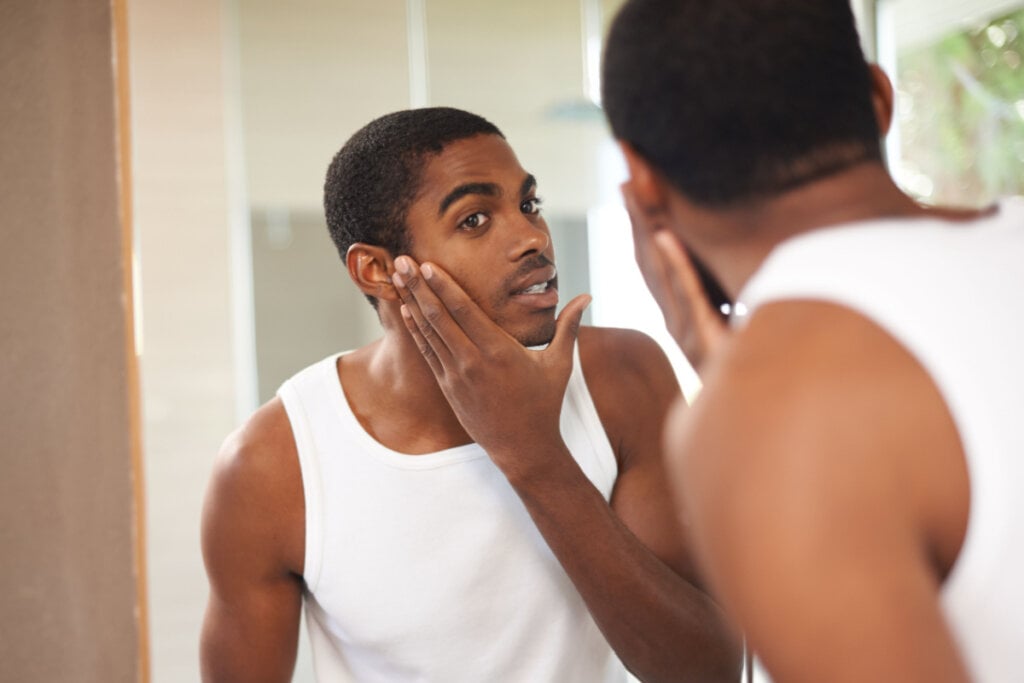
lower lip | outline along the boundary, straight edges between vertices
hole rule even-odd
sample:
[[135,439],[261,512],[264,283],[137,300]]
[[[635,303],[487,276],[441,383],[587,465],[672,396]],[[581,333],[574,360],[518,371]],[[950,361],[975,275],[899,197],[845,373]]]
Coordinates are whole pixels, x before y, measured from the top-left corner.
[[538,309],[548,309],[556,307],[559,301],[558,289],[549,286],[545,291],[535,294],[513,294],[512,299],[519,304]]

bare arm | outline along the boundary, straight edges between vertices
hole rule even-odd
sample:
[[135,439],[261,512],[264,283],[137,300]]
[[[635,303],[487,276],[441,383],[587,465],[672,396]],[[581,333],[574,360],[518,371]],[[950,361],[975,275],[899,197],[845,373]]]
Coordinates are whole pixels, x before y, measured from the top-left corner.
[[[654,371],[641,379],[657,378],[653,392],[633,391],[621,396],[622,405],[630,406],[638,431],[624,436],[633,455],[624,460],[611,507],[583,473],[561,439],[558,417],[572,363],[572,350],[584,301],[573,300],[561,314],[554,340],[544,352],[528,351],[495,326],[436,265],[429,285],[416,274],[399,286],[408,316],[406,323],[466,430],[486,450],[517,491],[545,539],[566,570],[612,647],[639,678],[649,681],[736,681],[739,677],[739,651],[719,611],[706,594],[676,572],[685,572],[685,553],[668,503],[658,444],[660,420],[676,388],[663,355],[652,356]],[[649,435],[647,444],[635,438],[640,432]],[[649,543],[665,557],[660,559],[644,543]]]
[[666,357],[654,342],[640,334],[624,331],[581,329],[581,358],[590,390],[619,457],[620,467],[610,507],[569,458],[549,458],[550,469],[531,481],[514,484],[538,526],[576,586],[606,638],[634,674],[646,681],[738,681],[740,666],[738,639],[729,628],[719,607],[704,591],[687,550],[685,528],[679,523],[669,493],[660,440],[662,422],[671,399],[678,395],[678,386]]
[[201,670],[204,683],[280,683],[291,679],[295,661],[301,610],[301,561],[304,533],[301,481],[290,438],[282,407],[275,401],[260,409],[248,425],[226,441],[208,491],[203,517],[202,544],[211,589],[201,635]]
[[777,683],[829,681],[963,682],[968,679],[940,610],[938,592],[943,575],[956,559],[966,518],[966,479],[955,429],[933,385],[915,361],[884,333],[846,309],[812,301],[765,306],[710,369],[700,400],[692,411],[671,415],[667,435],[675,483],[690,507],[695,545],[712,584]]

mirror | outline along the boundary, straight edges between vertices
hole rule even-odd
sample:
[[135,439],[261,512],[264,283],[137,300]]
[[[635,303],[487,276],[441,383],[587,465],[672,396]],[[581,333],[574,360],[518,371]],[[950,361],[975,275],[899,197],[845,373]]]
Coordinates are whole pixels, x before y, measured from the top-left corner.
[[[524,166],[537,177],[558,260],[563,302],[586,290],[595,296],[586,323],[643,328],[664,343],[688,386],[696,387],[696,379],[668,336],[637,271],[617,186],[625,172],[596,101],[601,37],[620,0],[582,0],[576,3],[481,3],[468,0],[410,0],[399,2],[235,0],[227,3],[194,3],[172,10],[153,0],[138,0],[130,14],[136,242],[139,268],[139,343],[143,386],[149,606],[152,681],[198,680],[197,643],[207,589],[199,548],[200,507],[212,464],[223,438],[295,371],[333,351],[360,346],[380,335],[375,313],[351,284],[326,231],[321,205],[324,173],[333,154],[353,132],[381,114],[414,106],[451,105],[479,113],[501,127]],[[311,681],[309,656],[301,653],[295,681]]]
[[[197,642],[207,588],[199,550],[199,512],[210,468],[221,441],[292,372],[336,350],[359,346],[379,335],[375,314],[350,283],[326,232],[320,205],[324,170],[336,150],[355,130],[382,113],[415,106],[451,104],[486,116],[502,129],[525,167],[536,176],[555,243],[566,301],[583,290],[594,294],[590,323],[641,328],[663,343],[689,395],[697,390],[696,378],[665,333],[660,316],[637,274],[617,186],[624,174],[596,101],[601,38],[620,0],[484,3],[467,0],[412,0],[369,3],[356,0],[231,0],[221,3],[135,1],[129,11],[136,244],[139,273],[138,314],[144,412],[149,611],[153,682],[198,680]],[[854,0],[856,13],[870,24],[878,2]],[[308,659],[301,657],[295,681],[312,680]]]

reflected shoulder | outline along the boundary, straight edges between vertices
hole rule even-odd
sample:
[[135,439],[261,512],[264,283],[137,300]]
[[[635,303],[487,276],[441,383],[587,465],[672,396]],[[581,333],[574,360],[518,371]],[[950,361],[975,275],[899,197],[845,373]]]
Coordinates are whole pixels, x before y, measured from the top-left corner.
[[218,474],[251,478],[272,477],[283,474],[297,462],[297,452],[289,421],[283,403],[276,397],[259,408],[238,428],[227,437],[221,446],[216,465]]
[[658,444],[664,418],[671,404],[681,393],[674,371],[661,347],[644,333],[629,329],[585,327],[580,330],[579,340],[580,360],[587,385],[602,423],[619,459],[620,472],[657,457],[660,452]]
[[243,447],[250,447],[270,441],[269,445],[282,440],[292,441],[290,423],[283,403],[279,397],[275,396],[255,410],[225,441],[225,445],[235,445]]
[[304,542],[304,500],[297,452],[287,415],[280,400],[276,397],[255,411],[248,420],[225,440],[218,455],[207,494],[204,510],[204,539],[230,536],[256,553],[277,557],[290,570],[300,574]]
[[664,350],[647,334],[634,329],[584,326],[579,331],[579,347],[581,362],[589,383],[592,376],[615,381],[622,381],[633,378],[678,390],[673,371]]

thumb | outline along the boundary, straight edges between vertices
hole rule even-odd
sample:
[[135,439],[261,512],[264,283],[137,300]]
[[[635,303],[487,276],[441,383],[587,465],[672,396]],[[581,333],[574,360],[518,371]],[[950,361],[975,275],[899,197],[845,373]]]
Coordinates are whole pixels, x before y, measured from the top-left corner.
[[582,294],[571,300],[562,311],[556,320],[556,327],[554,336],[548,348],[557,356],[571,352],[577,338],[583,313],[592,301],[592,297],[588,294]]

